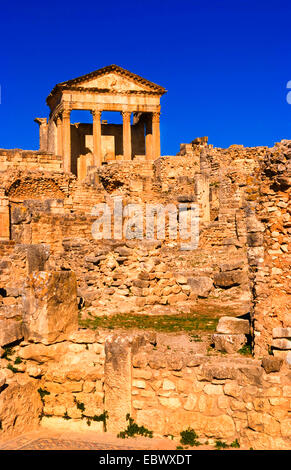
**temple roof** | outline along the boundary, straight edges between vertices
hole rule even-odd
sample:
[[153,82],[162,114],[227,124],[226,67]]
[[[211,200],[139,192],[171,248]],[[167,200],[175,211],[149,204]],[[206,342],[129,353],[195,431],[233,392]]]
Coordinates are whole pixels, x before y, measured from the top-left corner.
[[50,94],[48,98],[53,95],[58,91],[65,90],[79,90],[103,93],[113,92],[114,93],[146,93],[162,95],[168,90],[121,67],[113,64],[102,68],[85,75],[57,84]]

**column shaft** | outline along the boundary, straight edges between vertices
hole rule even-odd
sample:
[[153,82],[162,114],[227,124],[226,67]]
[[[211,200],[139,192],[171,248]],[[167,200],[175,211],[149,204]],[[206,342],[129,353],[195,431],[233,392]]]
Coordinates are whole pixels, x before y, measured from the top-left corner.
[[102,162],[102,157],[101,136],[101,111],[94,110],[92,111],[93,119],[93,165],[96,166],[101,166]]
[[145,123],[146,128],[145,131],[145,140],[146,154],[146,158],[147,160],[151,160],[152,159],[153,147],[152,149],[153,144],[152,133],[152,116],[153,115],[149,114],[146,116]]
[[63,154],[63,138],[62,133],[63,135],[62,128],[62,120],[60,116],[57,119],[56,123],[57,125],[57,155],[62,156]]
[[132,155],[131,136],[131,130],[130,119],[131,113],[129,112],[122,112],[123,120],[123,156],[125,160],[131,160]]
[[160,113],[156,112],[154,112],[152,118],[152,131],[153,147],[152,158],[155,159],[160,157]]
[[71,141],[70,120],[70,111],[68,110],[64,110],[62,114],[62,118],[63,124],[62,128],[63,144],[63,148],[62,152],[63,156],[63,161],[64,171],[69,172],[71,171]]

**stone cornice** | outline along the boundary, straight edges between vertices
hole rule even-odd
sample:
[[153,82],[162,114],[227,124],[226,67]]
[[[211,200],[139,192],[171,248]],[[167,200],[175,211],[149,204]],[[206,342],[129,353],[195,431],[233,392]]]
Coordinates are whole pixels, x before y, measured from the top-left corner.
[[116,95],[146,95],[161,96],[162,93],[160,91],[134,90],[119,91],[107,88],[80,87],[76,86],[62,85],[56,85],[49,96],[54,94],[58,91],[73,91],[89,93],[105,94]]

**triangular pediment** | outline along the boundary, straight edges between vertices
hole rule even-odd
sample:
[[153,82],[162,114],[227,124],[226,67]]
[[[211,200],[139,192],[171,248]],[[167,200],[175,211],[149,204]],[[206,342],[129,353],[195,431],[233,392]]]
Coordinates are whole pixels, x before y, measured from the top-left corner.
[[92,89],[107,90],[115,92],[153,92],[163,94],[167,91],[162,87],[128,71],[116,65],[111,65],[95,71],[88,74],[59,84],[58,86],[62,88],[75,88],[75,87],[87,89]]
[[152,91],[152,88],[142,85],[135,81],[119,75],[113,72],[111,73],[105,74],[102,76],[96,77],[79,83],[78,86],[84,88],[91,88],[108,89],[114,91],[120,92],[129,91]]

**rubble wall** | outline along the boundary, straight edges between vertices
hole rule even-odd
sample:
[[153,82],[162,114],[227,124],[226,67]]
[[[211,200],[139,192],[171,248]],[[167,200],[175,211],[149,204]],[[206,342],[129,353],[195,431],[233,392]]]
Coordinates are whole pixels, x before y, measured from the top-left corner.
[[[291,384],[290,369],[276,359],[266,362],[237,355],[210,355],[199,351],[199,343],[194,343],[192,351],[179,350],[174,343],[157,346],[158,340],[154,333],[132,333],[124,334],[79,330],[65,341],[48,345],[22,342],[16,347],[9,361],[2,359],[1,377],[7,387],[0,392],[0,418],[2,422],[2,439],[20,431],[19,427],[11,429],[12,418],[23,422],[28,411],[27,405],[23,408],[15,404],[13,408],[5,408],[6,400],[13,399],[16,384],[29,383],[30,390],[37,390],[42,402],[41,407],[36,393],[29,399],[33,402],[28,423],[21,428],[21,432],[34,426],[38,421],[43,428],[107,431],[117,433],[127,427],[126,414],[130,414],[137,424],[153,431],[154,436],[165,436],[179,440],[181,432],[189,427],[194,429],[202,443],[220,440],[229,444],[237,439],[242,449],[290,449],[290,416]],[[14,370],[7,369],[7,363],[13,363],[15,357],[20,357],[22,362],[14,365]]]

